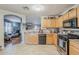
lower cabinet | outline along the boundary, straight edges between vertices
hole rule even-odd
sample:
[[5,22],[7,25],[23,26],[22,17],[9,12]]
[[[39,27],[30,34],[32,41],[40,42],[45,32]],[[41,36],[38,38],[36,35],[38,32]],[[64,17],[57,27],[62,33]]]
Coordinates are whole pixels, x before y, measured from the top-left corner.
[[37,34],[25,33],[24,38],[25,38],[25,42],[24,40],[25,44],[35,44],[33,45],[38,44],[38,34]]
[[41,35],[35,34],[26,33],[24,34],[25,42],[24,40],[25,44],[42,44],[47,45],[45,44],[50,45],[57,45],[57,34],[55,33],[44,34],[46,35],[42,34],[39,34]]
[[75,48],[74,46],[70,45],[69,48],[70,48],[69,53],[71,55],[79,55],[79,49]]
[[50,45],[54,44],[53,34],[47,34],[46,39],[46,44]]
[[79,43],[77,43],[78,41],[76,43],[75,38],[73,42],[73,40],[70,40],[69,51],[69,55],[79,55]]
[[51,45],[57,45],[57,34],[53,34],[55,33],[51,34],[47,34],[46,39],[46,44]]
[[57,33],[54,33],[53,37],[54,41],[54,45],[57,46],[57,41],[58,37],[57,39]]

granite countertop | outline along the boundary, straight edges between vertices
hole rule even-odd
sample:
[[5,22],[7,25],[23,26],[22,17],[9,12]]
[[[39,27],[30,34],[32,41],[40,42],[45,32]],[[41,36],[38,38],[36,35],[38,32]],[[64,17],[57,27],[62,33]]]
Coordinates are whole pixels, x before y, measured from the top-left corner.
[[53,34],[55,32],[49,33],[44,33],[32,32],[25,32],[23,33],[35,34]]

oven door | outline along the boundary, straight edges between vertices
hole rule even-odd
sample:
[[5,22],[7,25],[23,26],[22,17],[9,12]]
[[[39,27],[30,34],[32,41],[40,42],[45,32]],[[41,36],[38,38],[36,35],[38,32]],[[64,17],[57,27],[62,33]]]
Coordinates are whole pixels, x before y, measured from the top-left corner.
[[60,54],[70,55],[69,54],[69,42],[68,37],[60,35],[58,35],[57,45],[58,45],[57,49]]
[[64,50],[65,52],[66,50],[66,44],[67,42],[62,39],[59,39],[59,43],[58,46]]

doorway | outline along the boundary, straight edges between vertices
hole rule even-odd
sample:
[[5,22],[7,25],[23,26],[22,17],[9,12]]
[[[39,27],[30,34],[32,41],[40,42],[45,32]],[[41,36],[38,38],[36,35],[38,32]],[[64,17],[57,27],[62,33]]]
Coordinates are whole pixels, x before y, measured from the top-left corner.
[[20,44],[22,40],[21,31],[21,25],[22,19],[20,17],[13,15],[5,15],[4,18],[4,45],[5,47],[10,44],[15,45],[16,44]]

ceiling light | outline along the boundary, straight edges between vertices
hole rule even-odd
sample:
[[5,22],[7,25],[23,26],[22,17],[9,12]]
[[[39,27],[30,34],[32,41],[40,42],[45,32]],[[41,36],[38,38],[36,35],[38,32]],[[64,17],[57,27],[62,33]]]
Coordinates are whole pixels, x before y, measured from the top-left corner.
[[44,10],[44,6],[40,5],[35,5],[31,8],[36,11],[40,11]]
[[29,10],[29,7],[26,6],[22,8],[25,10]]

